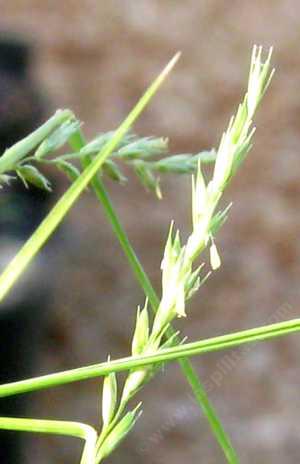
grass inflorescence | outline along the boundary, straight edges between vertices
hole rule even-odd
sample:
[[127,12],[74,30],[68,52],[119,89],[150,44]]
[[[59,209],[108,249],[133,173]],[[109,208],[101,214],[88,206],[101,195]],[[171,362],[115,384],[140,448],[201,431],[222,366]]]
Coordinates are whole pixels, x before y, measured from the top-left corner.
[[[86,141],[81,129],[81,124],[70,110],[60,110],[37,130],[5,152],[0,160],[0,184],[13,182],[15,176],[20,177],[27,188],[32,184],[50,191],[51,185],[41,170],[43,165],[52,164],[67,175],[72,184],[35,232],[0,276],[0,301],[4,298],[89,183],[102,205],[133,272],[145,293],[145,301],[137,310],[129,357],[100,364],[7,384],[0,386],[0,398],[96,377],[103,376],[102,397],[102,428],[97,431],[88,425],[70,422],[27,419],[0,418],[0,428],[14,430],[73,435],[86,441],[80,464],[98,464],[112,453],[135,425],[141,413],[141,404],[137,401],[131,405],[138,392],[158,373],[164,363],[177,359],[200,407],[204,412],[228,463],[238,463],[239,459],[236,451],[188,358],[192,356],[256,341],[271,339],[300,330],[299,319],[189,343],[171,328],[174,318],[188,316],[188,300],[196,294],[209,275],[221,266],[221,259],[216,240],[217,233],[227,218],[230,206],[219,207],[224,192],[251,148],[255,130],[253,124],[255,113],[272,79],[271,49],[264,62],[262,47],[253,47],[247,91],[221,138],[218,148],[193,154],[168,155],[168,140],[161,137],[138,137],[130,131],[132,125],[155,93],[178,59],[177,54],[153,83],[117,130],[97,135],[92,141]],[[122,162],[130,166],[146,188],[162,198],[159,175],[166,173],[192,174],[192,230],[183,244],[180,232],[171,221],[161,264],[162,278],[162,293],[158,296],[136,255],[122,226],[104,186],[105,176],[122,183],[126,181],[122,168]],[[199,256],[209,247],[210,269],[204,272],[204,263],[199,263]],[[207,181],[202,172],[204,162],[213,165],[211,179]],[[118,372],[126,370],[127,375],[123,383],[118,377]],[[56,151],[68,145],[67,153],[57,155]]]

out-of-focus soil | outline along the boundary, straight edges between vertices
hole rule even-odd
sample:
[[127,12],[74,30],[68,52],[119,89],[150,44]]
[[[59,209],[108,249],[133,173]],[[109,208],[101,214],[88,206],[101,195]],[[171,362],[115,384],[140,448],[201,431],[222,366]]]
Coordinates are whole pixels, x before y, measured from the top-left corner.
[[[222,268],[212,276],[193,301],[188,317],[177,325],[192,340],[295,317],[299,314],[300,243],[298,239],[300,227],[300,172],[299,168],[300,114],[300,23],[297,0],[276,1],[256,0],[249,2],[217,0],[205,1],[133,0],[100,2],[94,0],[58,2],[30,0],[26,2],[12,0],[3,6],[0,23],[3,30],[24,35],[36,46],[35,75],[50,97],[53,107],[71,107],[84,123],[87,136],[116,127],[154,76],[178,49],[184,54],[172,75],[136,125],[137,133],[169,136],[173,152],[194,152],[217,145],[221,134],[244,92],[252,44],[274,45],[275,77],[256,122],[257,128],[253,150],[226,195],[226,201],[234,202],[228,221],[216,240],[222,255]],[[104,360],[109,352],[112,356],[127,355],[136,306],[144,300],[103,215],[91,193],[86,193],[62,226],[60,243],[53,248],[53,258],[56,286],[47,338],[36,373],[65,369]],[[255,345],[247,352],[238,351],[198,357],[194,363],[240,455],[242,463],[296,463],[300,457],[299,391],[300,381],[299,361],[300,336],[294,335],[278,341]],[[144,413],[138,425],[111,460],[145,464],[191,462],[224,463],[224,459],[211,434],[205,418],[199,414],[178,367],[172,363],[140,396],[144,401]],[[131,240],[158,289],[160,278],[159,264],[170,219],[174,218],[185,234],[189,231],[190,199],[190,181],[187,177],[163,179],[164,200],[159,202],[145,192],[131,175],[126,187],[107,184]],[[99,385],[92,381],[38,394],[32,405],[34,416],[86,421],[97,425],[99,409]],[[58,462],[71,463],[78,459],[79,447],[70,440],[34,437],[27,447],[27,462],[48,464]]]

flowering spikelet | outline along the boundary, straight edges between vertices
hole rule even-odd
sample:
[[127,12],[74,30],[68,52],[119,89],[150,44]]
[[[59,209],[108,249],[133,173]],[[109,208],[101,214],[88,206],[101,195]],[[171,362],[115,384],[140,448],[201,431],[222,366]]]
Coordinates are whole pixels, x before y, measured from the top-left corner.
[[[183,245],[178,230],[175,234],[173,221],[170,227],[161,264],[162,276],[162,293],[160,302],[151,328],[147,308],[147,301],[142,311],[138,307],[135,329],[132,344],[132,353],[142,355],[156,352],[163,347],[170,346],[179,341],[175,338],[164,341],[163,337],[174,317],[181,317],[186,315],[186,301],[199,289],[210,273],[203,277],[201,275],[202,265],[195,266],[195,261],[204,249],[210,242],[210,265],[212,270],[218,269],[222,263],[213,238],[226,219],[230,205],[225,209],[215,212],[224,190],[251,148],[251,143],[254,132],[252,125],[252,119],[259,103],[267,88],[273,73],[270,69],[271,49],[266,61],[262,63],[262,48],[254,47],[251,62],[247,93],[238,108],[236,115],[231,118],[227,129],[222,136],[216,154],[216,160],[211,180],[207,183],[201,170],[200,157],[198,161],[197,175],[192,180],[192,231]],[[124,385],[120,403],[120,408],[122,412],[128,402],[143,385],[147,383],[159,367],[155,365],[140,368],[130,371]],[[99,451],[97,456],[101,458],[109,454],[132,427],[137,417],[134,412],[129,412],[117,423],[104,442],[100,443]],[[170,161],[173,165],[179,162],[180,157]],[[108,411],[106,415],[110,417],[112,412]],[[165,170],[166,164],[160,163]]]

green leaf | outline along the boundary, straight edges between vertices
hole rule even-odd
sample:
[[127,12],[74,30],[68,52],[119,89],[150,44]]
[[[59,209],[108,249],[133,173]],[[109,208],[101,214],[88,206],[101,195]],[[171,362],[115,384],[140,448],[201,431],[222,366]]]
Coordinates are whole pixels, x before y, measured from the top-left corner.
[[109,159],[104,164],[103,168],[103,172],[113,180],[124,184],[127,180],[125,176],[124,176],[119,168],[116,163]]
[[141,182],[146,188],[146,189],[151,191],[155,193],[158,198],[161,200],[162,196],[159,184],[159,179],[154,176],[152,172],[148,167],[146,163],[141,160],[136,160],[133,164],[136,175],[137,175]]
[[232,203],[231,203],[222,211],[218,211],[213,217],[210,222],[209,230],[210,234],[214,236],[214,235],[218,233],[219,230],[223,225],[226,221],[228,217],[228,213],[232,205]]
[[64,160],[59,160],[55,162],[55,163],[58,169],[59,169],[66,174],[68,178],[72,181],[75,181],[80,176],[80,172],[78,168],[77,168],[71,163]]
[[113,429],[111,433],[107,436],[97,454],[96,459],[96,463],[98,463],[103,459],[110,455],[115,448],[119,445],[128,434],[135,424],[139,417],[142,411],[137,412],[140,406],[139,404],[133,411],[129,411]]
[[70,120],[65,122],[43,141],[36,151],[34,156],[39,160],[47,155],[52,152],[62,147],[69,139],[73,134],[77,132],[80,127],[81,123],[76,120],[74,121]]
[[[94,155],[102,149],[106,143],[110,142],[114,137],[117,131],[111,131],[109,132],[100,134],[90,142],[85,144],[79,151],[80,156],[85,156]],[[135,136],[129,133],[124,136],[122,140],[120,140],[118,144],[115,148],[115,150],[129,143]]]
[[137,311],[136,324],[135,330],[132,341],[132,353],[133,355],[142,353],[144,348],[148,342],[149,336],[149,319],[147,307],[148,304],[147,299],[144,307],[141,312],[139,307]]
[[175,155],[167,157],[154,163],[153,164],[153,168],[159,172],[168,173],[186,173],[193,172],[195,168],[194,165],[189,163],[193,155],[183,154],[179,155]]
[[125,145],[125,146],[119,149],[116,154],[119,157],[125,160],[131,160],[144,158],[148,158],[166,153],[168,149],[168,139],[164,138],[146,137],[145,138],[141,138]]
[[103,386],[102,401],[102,412],[103,426],[107,427],[113,418],[116,409],[117,399],[117,382],[115,373],[112,373],[104,378]]
[[72,112],[68,110],[58,110],[52,117],[36,130],[26,137],[9,148],[4,153],[0,158],[0,175],[10,170],[14,170],[16,165],[36,147],[40,143],[57,127],[61,125],[63,122],[74,118],[74,116]]
[[201,284],[200,276],[200,272],[202,269],[204,265],[204,263],[199,266],[198,267],[195,271],[191,272],[187,280],[186,281],[186,286],[185,290],[186,294],[186,298],[187,300],[191,298],[199,289]]
[[31,165],[27,165],[25,164],[23,165],[19,165],[16,170],[17,175],[20,177],[26,187],[28,188],[28,184],[31,184],[39,188],[50,192],[52,191],[50,182],[48,180],[37,168]]

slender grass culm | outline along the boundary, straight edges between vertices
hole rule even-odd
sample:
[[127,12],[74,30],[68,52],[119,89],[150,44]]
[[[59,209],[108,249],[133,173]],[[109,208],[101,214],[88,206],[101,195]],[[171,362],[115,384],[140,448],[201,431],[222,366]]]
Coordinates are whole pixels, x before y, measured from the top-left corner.
[[[16,175],[28,186],[32,184],[51,191],[51,184],[40,170],[44,164],[53,164],[70,178],[72,184],[32,236],[24,245],[0,276],[0,301],[4,299],[35,256],[89,183],[101,204],[134,274],[145,294],[145,302],[137,310],[135,326],[131,343],[131,356],[121,359],[44,376],[0,385],[0,397],[10,396],[103,376],[102,393],[102,426],[99,431],[86,424],[63,421],[0,417],[0,429],[74,436],[85,441],[80,464],[99,464],[112,453],[135,425],[141,413],[141,404],[137,401],[131,406],[133,400],[138,393],[159,371],[165,362],[179,360],[184,375],[191,387],[199,406],[204,412],[213,433],[228,463],[239,463],[238,455],[188,358],[192,356],[286,335],[300,330],[300,319],[293,320],[185,344],[183,337],[170,327],[175,318],[187,316],[187,301],[195,295],[208,276],[222,264],[215,240],[218,231],[227,218],[230,206],[218,209],[224,191],[251,148],[254,134],[253,120],[256,111],[270,83],[273,73],[270,66],[271,49],[263,62],[261,47],[254,47],[251,61],[247,92],[222,137],[218,149],[191,155],[187,154],[167,155],[167,139],[151,137],[141,138],[130,132],[132,125],[160,86],[180,55],[175,56],[146,92],[128,116],[116,131],[98,135],[94,140],[87,142],[81,130],[80,123],[70,110],[60,110],[42,126],[30,135],[7,150],[0,159],[0,184],[10,183]],[[162,277],[162,291],[160,297],[156,294],[126,235],[104,186],[104,175],[122,183],[126,180],[122,170],[122,162],[130,165],[144,186],[161,198],[161,187],[156,173],[192,173],[192,229],[184,244],[172,221],[168,234],[161,265]],[[204,273],[203,264],[198,263],[199,255],[208,247],[211,271]],[[201,172],[203,163],[213,164],[211,179],[208,183]],[[54,152],[67,144],[70,150],[60,156]],[[117,374],[121,371],[127,371],[127,378],[122,384]]]

